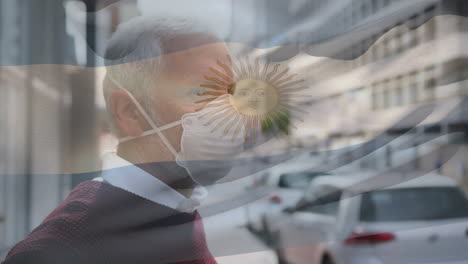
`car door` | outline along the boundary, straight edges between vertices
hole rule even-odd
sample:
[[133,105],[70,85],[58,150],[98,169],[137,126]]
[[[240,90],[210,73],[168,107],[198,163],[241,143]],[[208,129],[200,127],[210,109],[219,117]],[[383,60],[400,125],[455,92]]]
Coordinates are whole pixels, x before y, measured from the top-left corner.
[[281,235],[281,247],[284,258],[291,263],[297,264],[308,263],[318,263],[321,256],[321,248],[330,238],[333,234],[336,221],[336,216],[338,201],[333,201],[325,199],[318,199],[308,202],[300,201],[296,209],[289,213],[288,221],[285,221]]

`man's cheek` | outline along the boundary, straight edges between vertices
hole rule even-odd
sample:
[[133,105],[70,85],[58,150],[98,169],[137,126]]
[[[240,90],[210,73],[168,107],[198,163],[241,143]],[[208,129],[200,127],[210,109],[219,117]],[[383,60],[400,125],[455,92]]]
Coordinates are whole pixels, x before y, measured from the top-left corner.
[[183,132],[182,126],[177,126],[172,129],[171,128],[169,132],[170,134],[166,136],[168,137],[172,145],[177,152],[180,152],[180,145]]

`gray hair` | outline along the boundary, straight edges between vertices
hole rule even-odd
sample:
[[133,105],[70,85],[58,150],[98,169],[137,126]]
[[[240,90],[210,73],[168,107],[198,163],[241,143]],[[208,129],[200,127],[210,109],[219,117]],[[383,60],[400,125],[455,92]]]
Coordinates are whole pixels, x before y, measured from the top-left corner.
[[164,65],[162,55],[175,51],[173,47],[164,46],[164,42],[172,40],[182,36],[201,33],[213,36],[216,36],[207,29],[194,21],[190,21],[186,19],[172,18],[159,18],[151,16],[140,16],[120,25],[109,41],[107,46],[105,55],[107,72],[103,83],[104,91],[104,97],[111,128],[115,135],[118,132],[115,125],[115,121],[110,108],[110,96],[114,90],[118,89],[118,85],[124,88],[134,96],[147,112],[154,121],[156,117],[153,106],[154,102],[154,90],[157,85],[156,81]]

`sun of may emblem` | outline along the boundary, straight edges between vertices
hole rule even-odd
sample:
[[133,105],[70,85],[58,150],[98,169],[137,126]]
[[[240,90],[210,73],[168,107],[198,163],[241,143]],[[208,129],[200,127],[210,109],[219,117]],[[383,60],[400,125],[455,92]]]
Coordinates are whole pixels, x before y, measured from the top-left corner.
[[212,132],[222,129],[222,137],[230,135],[234,139],[240,135],[244,136],[250,132],[276,133],[280,131],[288,133],[290,127],[296,128],[292,121],[296,119],[304,122],[298,115],[308,113],[297,105],[304,103],[303,99],[310,96],[297,93],[308,88],[303,86],[304,80],[297,78],[297,74],[290,74],[288,68],[280,69],[280,64],[261,63],[257,58],[252,64],[247,56],[244,60],[239,58],[235,61],[228,55],[226,62],[217,61],[218,68],[209,67],[212,76],[205,76],[206,83],[199,86],[207,90],[198,94],[198,96],[208,97],[197,101],[196,103],[209,103],[204,108],[214,108],[198,117],[207,121],[205,125],[214,125]]

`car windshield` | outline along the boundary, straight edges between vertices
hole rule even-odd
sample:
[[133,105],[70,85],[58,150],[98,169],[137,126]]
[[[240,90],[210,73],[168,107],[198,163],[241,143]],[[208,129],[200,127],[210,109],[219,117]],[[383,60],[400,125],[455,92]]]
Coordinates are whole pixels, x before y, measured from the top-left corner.
[[311,181],[313,179],[318,176],[325,175],[327,175],[325,173],[309,172],[300,172],[296,173],[292,173],[282,174],[280,177],[279,183],[279,187],[283,188],[300,189],[305,189]]
[[468,217],[468,201],[462,192],[458,188],[450,187],[432,187],[424,188],[419,188],[391,189],[370,192],[363,194],[360,212],[360,220],[368,222],[393,221],[404,221],[435,220]]

